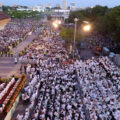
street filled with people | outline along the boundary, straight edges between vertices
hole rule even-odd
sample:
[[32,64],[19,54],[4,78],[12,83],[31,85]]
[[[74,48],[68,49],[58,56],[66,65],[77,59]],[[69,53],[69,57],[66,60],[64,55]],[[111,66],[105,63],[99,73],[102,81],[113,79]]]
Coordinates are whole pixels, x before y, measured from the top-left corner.
[[120,92],[119,94],[120,86],[120,72],[118,67],[114,63],[110,61],[108,57],[103,57],[88,59],[87,61],[77,60],[72,60],[69,56],[69,51],[65,47],[65,43],[55,32],[50,29],[52,28],[45,26],[43,32],[39,36],[27,49],[25,55],[20,57],[20,60],[27,60],[27,64],[22,64],[23,70],[26,74],[28,79],[24,88],[21,95],[22,99],[22,103],[25,109],[21,115],[19,112],[16,118],[18,120],[83,120],[87,119],[94,120],[120,120]]
[[106,48],[110,49],[110,51],[117,53],[119,53],[120,52],[119,47],[120,49],[120,43],[118,43],[114,42],[114,40],[111,35],[103,35],[94,31],[94,32],[90,34],[92,35],[89,35],[86,39],[85,37],[85,42],[89,43],[88,46],[88,48],[93,48],[97,46],[101,48],[104,47],[108,47]]
[[5,29],[0,31],[0,56],[13,56],[12,48],[15,48],[18,44],[24,40],[25,40],[26,36],[31,32],[33,31],[39,26],[40,22],[38,20],[30,19],[23,20],[17,19],[12,19],[10,23],[5,26]]
[[110,61],[108,57],[101,57],[97,59],[93,58],[90,60],[85,61],[87,62],[77,61],[76,60],[77,75],[78,73],[79,82],[82,87],[83,93],[84,104],[86,104],[87,108],[89,111],[91,120],[97,120],[98,118],[101,120],[107,120],[105,119],[114,120],[119,120],[120,118],[120,98],[119,94],[120,86],[120,72],[118,68]]
[[77,92],[75,88],[77,84],[76,75],[74,66],[71,61],[67,64],[64,62],[67,61],[69,57],[67,52],[65,48],[63,47],[64,43],[64,41],[57,37],[54,37],[48,34],[49,30],[44,33],[48,35],[46,35],[40,36],[38,40],[36,40],[28,50],[26,56],[25,54],[24,59],[25,57],[31,61],[30,59],[34,59],[33,60],[32,64],[28,64],[27,68],[26,69],[26,74],[29,75],[30,79],[29,83],[26,86],[22,95],[23,103],[25,104],[29,103],[29,106],[25,109],[25,114],[16,116],[19,119],[41,119],[39,120],[47,119],[68,119],[66,120],[73,119],[77,120],[80,119],[85,119],[81,97],[78,90]]

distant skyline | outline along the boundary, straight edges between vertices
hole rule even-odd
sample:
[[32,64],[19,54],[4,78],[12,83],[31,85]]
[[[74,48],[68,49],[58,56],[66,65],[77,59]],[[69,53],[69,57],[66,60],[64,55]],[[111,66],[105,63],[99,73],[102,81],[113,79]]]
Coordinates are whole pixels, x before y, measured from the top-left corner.
[[[66,0],[67,2],[67,6],[69,6],[71,2],[72,2],[76,3],[76,7],[83,7],[83,8],[85,7],[89,7],[97,5],[100,5],[105,6],[112,7],[120,5],[120,0]],[[0,0],[0,3],[1,1],[3,5],[9,5],[11,6],[15,4],[19,5],[28,6],[33,6],[42,4],[46,4],[47,5],[49,3],[51,3],[52,6],[56,6],[54,5],[59,4],[61,5],[62,4],[62,0]]]

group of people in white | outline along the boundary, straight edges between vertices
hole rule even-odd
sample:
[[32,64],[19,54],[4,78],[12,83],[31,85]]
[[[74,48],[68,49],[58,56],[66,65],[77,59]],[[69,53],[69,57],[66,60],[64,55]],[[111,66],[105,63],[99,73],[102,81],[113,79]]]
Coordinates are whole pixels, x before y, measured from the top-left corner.
[[[68,52],[64,46],[64,41],[60,38],[50,34],[50,29],[46,27],[43,35],[40,35],[38,39],[34,41],[31,46],[27,49],[26,54],[27,55],[21,56],[29,61],[35,61],[32,63],[28,63],[26,69],[26,73],[29,78],[24,89],[22,93],[22,99],[26,109],[23,114],[18,114],[16,119],[19,120],[84,120],[88,118],[92,120],[120,120],[120,97],[119,93],[120,87],[120,74],[119,70],[107,57],[93,58],[86,61],[76,60],[71,64],[63,63],[69,59]],[[90,111],[86,115],[86,110]],[[79,89],[79,87],[83,89]]]
[[79,78],[79,82],[82,87],[83,92],[84,104],[86,104],[87,108],[89,111],[91,120],[97,120],[98,118],[101,120],[108,120],[106,119],[113,120],[119,120],[120,118],[120,96],[119,92],[120,88],[120,71],[113,62],[110,61],[108,57],[99,57],[98,59],[93,58],[90,60],[85,61],[87,62],[77,61],[76,60],[76,65],[77,71]]
[[10,50],[10,49],[16,47],[23,39],[24,41],[24,37],[33,30],[37,28],[40,22],[36,20],[28,19],[27,19],[23,21],[24,20],[14,19],[13,21],[13,19],[5,26],[4,30],[1,30],[0,33],[0,55],[7,55]]
[[[72,119],[77,120],[81,120],[85,119],[85,115],[83,110],[83,106],[82,102],[81,97],[78,90],[76,90],[76,87],[77,83],[75,71],[74,64],[64,64],[61,62],[67,60],[68,56],[68,54],[66,50],[63,46],[64,45],[64,41],[57,37],[53,37],[48,35],[45,36],[47,37],[42,37],[45,35],[41,35],[38,40],[35,40],[33,44],[28,48],[27,53],[24,57],[25,58],[30,59],[28,60],[33,59],[34,63],[35,64],[28,64],[27,67],[26,72],[28,76],[29,74],[30,80],[27,84],[22,95],[23,104],[25,104],[29,103],[29,106],[25,109],[25,114],[19,115],[17,117],[18,120],[26,120],[30,119],[35,120],[39,119],[41,120],[48,119],[46,120],[56,119],[65,120],[63,119],[70,120]],[[47,29],[45,34],[48,34]]]

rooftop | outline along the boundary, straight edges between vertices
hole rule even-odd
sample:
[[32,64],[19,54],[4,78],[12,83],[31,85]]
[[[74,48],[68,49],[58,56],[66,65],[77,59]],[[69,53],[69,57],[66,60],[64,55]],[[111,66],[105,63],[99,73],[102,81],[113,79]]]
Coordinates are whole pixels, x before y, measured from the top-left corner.
[[10,16],[0,11],[0,20],[9,19],[10,17]]

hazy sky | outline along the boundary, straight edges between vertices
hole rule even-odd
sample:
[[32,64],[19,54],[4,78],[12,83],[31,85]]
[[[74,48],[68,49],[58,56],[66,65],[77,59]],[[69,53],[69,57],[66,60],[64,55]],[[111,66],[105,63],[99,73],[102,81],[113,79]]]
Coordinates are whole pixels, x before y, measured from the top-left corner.
[[[75,2],[77,7],[86,7],[90,6],[101,5],[105,6],[106,5],[110,7],[112,7],[120,5],[120,0],[65,0],[67,1],[67,4],[68,6],[71,2]],[[42,4],[46,4],[51,3],[52,6],[55,6],[57,4],[61,4],[62,2],[62,0],[0,0],[1,3],[2,1],[3,5],[11,5],[15,4],[20,5],[32,6]]]

